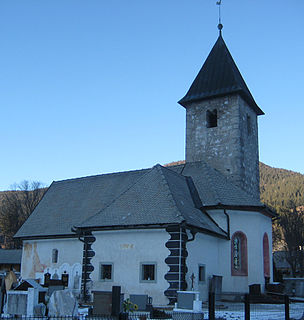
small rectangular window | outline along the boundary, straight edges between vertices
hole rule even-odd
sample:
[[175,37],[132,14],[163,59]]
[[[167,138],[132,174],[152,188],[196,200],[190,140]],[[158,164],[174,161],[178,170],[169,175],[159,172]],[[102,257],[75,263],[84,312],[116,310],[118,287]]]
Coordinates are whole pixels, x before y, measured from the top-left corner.
[[199,277],[198,275],[199,282],[205,282],[206,280],[206,269],[205,265],[199,265]]
[[141,266],[141,276],[140,280],[143,282],[156,282],[156,264],[154,263],[142,263]]
[[52,263],[57,263],[58,261],[58,250],[57,249],[53,249],[52,252]]
[[100,279],[103,281],[113,281],[113,264],[111,263],[101,263],[100,266]]
[[210,111],[212,110],[207,110],[206,113],[206,124],[207,128],[217,127],[217,111],[215,108],[214,110]]

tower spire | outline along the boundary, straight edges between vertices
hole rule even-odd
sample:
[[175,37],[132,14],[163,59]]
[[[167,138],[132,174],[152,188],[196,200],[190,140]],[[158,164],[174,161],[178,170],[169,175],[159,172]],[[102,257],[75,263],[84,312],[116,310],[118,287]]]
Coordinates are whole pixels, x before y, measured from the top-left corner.
[[218,25],[219,33],[221,36],[221,31],[223,28],[223,24],[221,22],[221,4],[222,0],[220,0],[215,3],[218,5],[219,9],[219,21]]

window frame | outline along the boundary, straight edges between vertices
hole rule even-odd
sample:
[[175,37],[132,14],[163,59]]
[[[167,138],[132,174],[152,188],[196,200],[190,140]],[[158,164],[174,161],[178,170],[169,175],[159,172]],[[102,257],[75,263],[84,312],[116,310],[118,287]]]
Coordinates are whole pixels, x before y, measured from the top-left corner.
[[[205,284],[206,282],[206,265],[204,264],[198,264],[198,283],[201,284]],[[204,268],[204,280],[200,280],[200,268]]]
[[[234,276],[248,276],[248,255],[247,242],[247,238],[245,234],[241,231],[235,231],[231,238],[231,275]],[[239,246],[240,264],[240,268],[238,269],[235,268],[234,259],[234,252],[235,254],[234,245],[234,241],[237,237],[240,241]]]
[[[157,281],[157,263],[155,262],[140,262],[139,279],[140,283],[156,283]],[[154,279],[152,280],[144,280],[143,277],[143,273],[144,269],[143,269],[145,265],[153,265],[154,267]]]
[[[99,265],[99,280],[103,282],[113,282],[114,280],[114,264],[111,262],[100,262]],[[111,267],[111,278],[109,279],[104,278],[103,280],[102,275],[102,269],[104,265],[110,265]]]
[[55,249],[52,249],[52,263],[56,264],[58,263],[59,251],[57,248],[53,248]]
[[265,279],[266,277],[269,278],[270,276],[270,253],[269,244],[269,240],[267,232],[265,232],[263,236],[263,272]]

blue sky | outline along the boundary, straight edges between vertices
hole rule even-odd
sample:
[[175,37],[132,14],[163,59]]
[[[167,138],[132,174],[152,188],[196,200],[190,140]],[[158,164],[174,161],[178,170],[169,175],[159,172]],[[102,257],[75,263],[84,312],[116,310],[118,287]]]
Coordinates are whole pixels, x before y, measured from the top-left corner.
[[[23,180],[37,180],[49,185],[52,181],[95,174],[143,168],[184,159],[185,127],[185,110],[176,103],[186,93],[217,38],[218,8],[213,0],[81,0],[0,0],[0,90],[1,126],[0,190],[8,190],[10,186]],[[304,173],[303,126],[303,85],[304,63],[303,58],[304,44],[302,32],[304,4],[303,0],[278,1],[252,0],[222,0],[223,37],[255,99],[266,115],[259,118],[260,160],[269,165],[293,170]]]

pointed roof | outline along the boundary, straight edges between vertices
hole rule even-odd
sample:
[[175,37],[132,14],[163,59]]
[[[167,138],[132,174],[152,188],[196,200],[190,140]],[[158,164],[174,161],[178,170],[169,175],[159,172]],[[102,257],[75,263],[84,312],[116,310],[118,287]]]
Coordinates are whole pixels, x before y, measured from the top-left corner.
[[187,93],[178,103],[187,108],[188,103],[195,101],[208,99],[220,96],[231,94],[238,93],[258,115],[263,115],[264,113],[257,105],[248,88],[230,53],[220,33],[220,34],[216,42],[208,56],[205,62],[191,86]]

